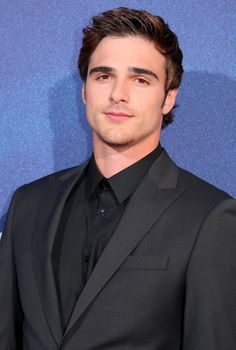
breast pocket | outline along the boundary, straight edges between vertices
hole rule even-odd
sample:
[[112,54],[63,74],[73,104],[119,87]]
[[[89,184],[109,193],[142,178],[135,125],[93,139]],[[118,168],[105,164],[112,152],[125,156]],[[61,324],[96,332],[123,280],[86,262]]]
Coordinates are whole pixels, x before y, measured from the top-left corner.
[[157,270],[166,270],[169,261],[169,257],[161,256],[128,256],[128,257],[124,263],[121,267],[121,269],[138,269]]

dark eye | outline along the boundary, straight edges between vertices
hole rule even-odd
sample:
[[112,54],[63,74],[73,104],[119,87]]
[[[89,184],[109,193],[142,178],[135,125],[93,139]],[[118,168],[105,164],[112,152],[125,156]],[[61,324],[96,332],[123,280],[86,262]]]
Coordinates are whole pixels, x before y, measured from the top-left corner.
[[100,81],[104,81],[109,79],[110,77],[110,75],[108,74],[101,74],[97,76],[96,79],[96,80]]
[[149,85],[149,83],[146,79],[142,78],[138,77],[140,78],[136,78],[136,82],[140,85]]

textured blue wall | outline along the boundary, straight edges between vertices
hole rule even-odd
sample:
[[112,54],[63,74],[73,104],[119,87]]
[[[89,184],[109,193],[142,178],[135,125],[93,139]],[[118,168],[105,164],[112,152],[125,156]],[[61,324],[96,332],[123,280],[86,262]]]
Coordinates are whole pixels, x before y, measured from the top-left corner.
[[123,6],[142,8],[164,17],[174,31],[178,34],[184,54],[185,75],[178,101],[179,106],[176,112],[175,123],[165,130],[162,137],[162,143],[178,164],[201,176],[210,182],[236,196],[236,64],[236,1],[209,0],[117,1],[105,1],[100,5],[95,0],[71,1],[2,0],[0,6],[0,40],[1,44],[0,85],[0,126],[1,130],[0,145],[0,231],[3,224],[5,214],[13,191],[20,185],[57,170],[77,164],[86,158],[91,152],[91,134],[86,122],[85,114],[80,95],[81,83],[75,66],[81,39],[81,29],[85,26],[92,15],[112,7]]

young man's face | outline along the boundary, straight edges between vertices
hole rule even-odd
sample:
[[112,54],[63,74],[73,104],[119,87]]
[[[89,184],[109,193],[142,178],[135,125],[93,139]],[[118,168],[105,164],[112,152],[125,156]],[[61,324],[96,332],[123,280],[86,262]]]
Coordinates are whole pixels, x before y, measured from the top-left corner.
[[83,99],[86,106],[87,117],[94,134],[94,141],[100,142],[112,146],[123,146],[128,147],[139,143],[145,147],[158,143],[160,136],[163,115],[169,112],[174,104],[177,91],[175,90],[170,91],[165,100],[165,82],[166,78],[165,67],[165,59],[150,41],[136,36],[128,36],[126,37],[107,37],[102,40],[92,55],[88,69],[87,80],[83,88]]

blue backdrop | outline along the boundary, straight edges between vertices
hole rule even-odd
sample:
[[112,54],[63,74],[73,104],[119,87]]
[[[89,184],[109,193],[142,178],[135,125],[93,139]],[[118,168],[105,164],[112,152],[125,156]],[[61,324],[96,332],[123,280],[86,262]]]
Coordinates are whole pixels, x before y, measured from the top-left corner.
[[81,83],[76,66],[81,37],[81,29],[85,26],[92,15],[112,7],[125,6],[144,9],[164,17],[171,27],[178,35],[184,54],[185,75],[178,99],[175,122],[163,132],[162,143],[177,163],[219,187],[236,196],[236,64],[236,1],[211,0],[105,1],[101,4],[93,0],[51,0],[47,1],[25,0],[2,0],[0,6],[0,40],[1,44],[0,85],[0,115],[1,121],[0,156],[0,231],[1,231],[10,198],[14,190],[20,185],[60,169],[80,163],[91,153],[91,134],[87,125],[84,108],[80,97]]

